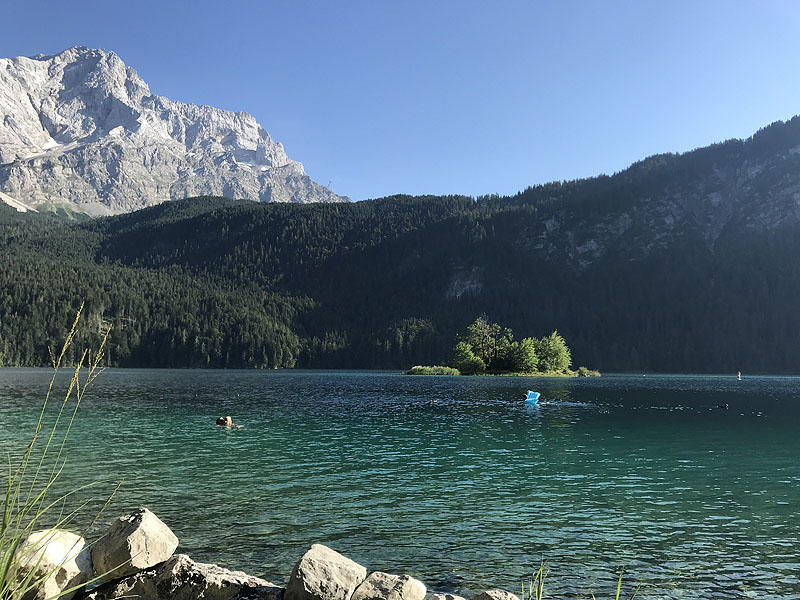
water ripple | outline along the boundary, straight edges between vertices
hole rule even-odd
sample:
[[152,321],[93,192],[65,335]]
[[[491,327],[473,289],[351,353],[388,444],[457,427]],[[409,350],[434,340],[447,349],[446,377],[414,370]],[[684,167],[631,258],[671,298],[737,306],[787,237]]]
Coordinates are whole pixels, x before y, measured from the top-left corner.
[[[518,591],[521,580],[546,559],[549,567],[548,594],[568,598],[613,597],[620,565],[624,565],[627,596],[641,583],[637,598],[800,598],[800,524],[797,519],[800,450],[794,441],[800,420],[799,380],[790,378],[612,377],[592,380],[408,377],[393,374],[318,372],[133,371],[111,370],[103,374],[81,408],[68,450],[69,464],[60,483],[66,490],[91,478],[125,482],[108,517],[142,504],[150,507],[174,528],[181,540],[181,551],[283,583],[294,562],[312,542],[326,543],[372,569],[411,573],[436,590],[469,593],[493,586]],[[25,448],[48,375],[35,370],[0,370],[0,445],[5,452]],[[216,429],[214,418],[229,414],[246,427],[236,430]],[[520,405],[526,388],[542,390],[542,406]]]

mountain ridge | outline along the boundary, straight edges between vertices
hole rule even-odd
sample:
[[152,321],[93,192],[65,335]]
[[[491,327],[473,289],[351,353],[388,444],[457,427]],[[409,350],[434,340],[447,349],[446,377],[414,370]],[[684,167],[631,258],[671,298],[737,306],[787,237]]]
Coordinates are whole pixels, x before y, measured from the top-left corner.
[[5,115],[0,125],[0,191],[26,205],[70,204],[94,215],[127,212],[169,200],[210,194],[264,201],[291,202],[349,201],[309,179],[300,163],[289,158],[280,143],[274,141],[249,113],[228,111],[173,101],[151,93],[148,85],[113,52],[76,46],[57,54],[0,59],[0,113]]

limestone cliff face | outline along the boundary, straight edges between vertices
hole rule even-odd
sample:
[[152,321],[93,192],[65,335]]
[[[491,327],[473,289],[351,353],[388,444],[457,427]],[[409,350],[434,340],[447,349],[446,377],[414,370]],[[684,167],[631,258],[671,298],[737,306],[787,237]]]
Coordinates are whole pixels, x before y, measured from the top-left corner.
[[519,243],[537,254],[584,271],[603,259],[618,263],[639,259],[672,246],[679,237],[694,236],[713,254],[721,237],[754,232],[770,232],[800,224],[800,116],[786,123],[777,122],[761,130],[747,140],[732,140],[679,155],[671,154],[650,157],[613,176],[530,188],[519,195],[540,207],[540,218],[528,224]]
[[199,195],[214,195],[274,202],[332,202],[349,200],[310,180],[300,163],[288,158],[281,144],[274,141],[251,115],[177,102],[152,94],[144,81],[113,52],[76,47],[56,55],[0,59],[0,191],[26,205],[67,204],[92,215],[128,212],[169,200]]

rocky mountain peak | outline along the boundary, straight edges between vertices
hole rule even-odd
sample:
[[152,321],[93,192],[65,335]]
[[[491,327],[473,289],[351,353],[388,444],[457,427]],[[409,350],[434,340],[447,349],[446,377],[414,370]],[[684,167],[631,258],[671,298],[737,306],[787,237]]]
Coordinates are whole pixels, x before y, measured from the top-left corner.
[[28,205],[66,204],[93,215],[126,212],[169,200],[198,195],[219,195],[263,201],[294,202],[323,202],[348,200],[311,181],[300,163],[289,159],[280,143],[275,142],[251,115],[177,102],[152,94],[146,82],[113,52],[76,46],[54,55],[0,59],[0,191]]

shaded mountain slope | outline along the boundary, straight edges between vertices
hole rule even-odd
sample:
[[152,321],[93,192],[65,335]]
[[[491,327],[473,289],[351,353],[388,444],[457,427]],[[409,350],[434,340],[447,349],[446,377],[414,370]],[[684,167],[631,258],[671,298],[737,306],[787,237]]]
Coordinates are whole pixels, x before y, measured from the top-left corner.
[[[557,328],[571,346],[575,362],[608,371],[631,370],[707,372],[800,372],[800,326],[794,316],[800,291],[800,263],[794,260],[800,241],[800,120],[774,124],[745,141],[734,140],[685,154],[651,157],[616,175],[533,187],[513,197],[395,197],[353,204],[299,205],[253,204],[213,198],[165,204],[131,214],[70,225],[36,215],[8,215],[2,227],[7,279],[33,255],[51,265],[40,270],[77,267],[116,290],[117,280],[131,281],[127,294],[145,297],[164,286],[170,291],[153,298],[154,310],[170,316],[160,329],[150,326],[145,307],[134,317],[153,342],[170,350],[155,358],[127,339],[128,356],[118,355],[120,364],[172,366],[208,365],[231,366],[396,367],[448,361],[455,334],[481,313],[510,326],[519,337],[543,335]],[[281,350],[260,363],[238,350],[242,333],[232,325],[249,315],[280,328],[283,338],[265,329],[251,340],[252,349],[267,343]],[[86,296],[93,312],[111,321],[122,318],[119,306],[92,298],[92,289],[65,282],[54,286],[71,304]],[[219,350],[189,349],[183,333],[188,327]],[[4,324],[19,300],[13,295],[0,309]],[[43,310],[39,319],[50,326],[56,317]],[[2,342],[14,346],[14,339],[0,332]],[[130,328],[118,331],[120,342]],[[208,303],[217,303],[225,317]]]

